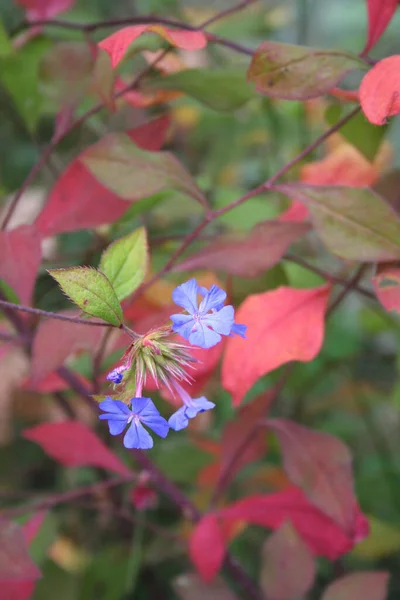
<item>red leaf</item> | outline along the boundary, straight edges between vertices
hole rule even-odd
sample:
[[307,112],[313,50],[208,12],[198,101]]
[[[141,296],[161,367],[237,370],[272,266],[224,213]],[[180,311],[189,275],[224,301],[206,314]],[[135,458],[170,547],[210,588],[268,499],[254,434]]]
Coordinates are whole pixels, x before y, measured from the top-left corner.
[[354,486],[352,468],[352,457],[347,447],[343,442],[328,434],[315,431],[285,419],[274,419],[267,422],[269,427],[277,436],[282,450],[284,467],[288,476],[293,483],[301,488],[311,502],[334,521],[350,536],[354,534],[356,515],[356,498],[354,494]]
[[[29,600],[33,594],[35,586],[35,581],[1,581],[1,596],[2,600]],[[46,511],[39,511],[32,516],[22,527],[23,533],[27,544],[30,544],[36,536],[40,528],[47,513]]]
[[268,538],[263,548],[262,558],[261,585],[263,591],[268,600],[297,600],[306,596],[313,584],[315,573],[314,559],[310,553],[307,546],[288,521]]
[[16,0],[16,3],[22,6],[26,9],[26,14],[27,20],[31,22],[41,20],[50,19],[55,16],[70,9],[75,4],[75,0]]
[[[30,378],[24,381],[22,388],[43,393],[49,393],[67,390],[71,387],[57,372],[51,372],[42,379],[39,380]],[[75,377],[79,380],[84,387],[90,387],[90,382],[78,373],[74,373]]]
[[48,511],[42,510],[33,514],[33,515],[22,527],[25,538],[28,544],[32,543],[32,542],[38,533],[40,529],[47,514]]
[[400,268],[385,266],[379,269],[377,275],[373,278],[373,282],[376,294],[383,307],[389,312],[395,312],[400,313]]
[[203,517],[192,532],[189,543],[189,554],[197,570],[205,582],[210,582],[215,576],[221,568],[225,553],[225,543],[222,530],[215,515],[210,514]]
[[207,43],[207,39],[204,33],[200,31],[193,31],[174,29],[169,29],[160,25],[136,25],[126,27],[118,31],[101,41],[98,46],[110,54],[113,69],[120,63],[129,47],[135,39],[144,33],[149,32],[158,34],[171,44],[185,50],[196,50],[203,49]]
[[321,347],[324,335],[324,317],[329,294],[329,286],[324,286],[313,289],[297,289],[285,287],[248,297],[237,311],[236,321],[247,325],[247,339],[231,338],[227,340],[227,349],[224,357],[222,373],[223,386],[232,393],[234,405],[238,405],[244,396],[260,377],[286,363],[295,360],[307,362],[315,358]]
[[41,247],[40,238],[35,227],[28,225],[24,225],[14,229],[0,232],[0,280],[4,280],[17,294],[22,304],[30,304],[37,273],[41,260]]
[[361,106],[365,115],[370,122],[376,125],[382,125],[386,123],[388,117],[398,114],[400,111],[399,72],[400,66],[400,55],[394,55],[386,58],[378,62],[364,77],[361,83],[359,93]]
[[[92,350],[99,343],[104,332],[101,327],[95,327],[58,320],[48,320],[41,323],[36,333],[33,344],[32,353],[31,380],[34,386],[63,364],[68,356],[80,350]],[[78,316],[74,311],[61,311],[61,314],[71,316]]]
[[395,12],[397,6],[398,0],[367,0],[368,22],[368,32],[366,45],[362,54],[368,53],[371,48],[375,45],[386,29],[390,22]]
[[368,524],[364,515],[357,509],[357,523],[355,535],[351,537],[345,534],[343,530],[327,516],[309,502],[301,490],[295,487],[291,487],[281,492],[267,495],[255,495],[239,501],[219,511],[219,516],[232,522],[243,521],[252,524],[273,529],[279,528],[285,520],[290,520],[298,532],[306,542],[314,555],[323,556],[333,560],[350,551],[357,542],[365,538],[368,533]]
[[[65,170],[52,189],[46,205],[36,220],[36,225],[41,234],[45,237],[68,231],[89,228],[112,222],[120,218],[130,205],[130,202],[124,201],[96,180],[82,163],[81,159],[92,146],[78,156]],[[169,117],[160,117],[127,133],[139,147],[143,149],[156,151],[163,145],[169,125]]]
[[217,241],[211,243],[195,254],[190,256],[177,266],[174,270],[183,271],[212,268],[214,270],[221,270],[231,274],[243,277],[256,277],[267,270],[278,262],[291,244],[308,231],[311,226],[303,223],[286,223],[271,220],[257,224],[248,235],[219,236]]
[[304,204],[299,201],[294,200],[288,209],[278,217],[278,220],[284,222],[301,222],[308,218],[309,214],[308,210]]
[[385,600],[387,596],[389,574],[384,572],[367,572],[351,573],[333,582],[325,591],[321,600]]
[[26,439],[30,440],[40,445],[44,451],[61,464],[70,467],[88,466],[104,468],[123,476],[131,476],[131,470],[123,464],[117,456],[107,448],[94,432],[81,422],[75,421],[62,421],[64,422],[46,423],[24,430],[23,435]]
[[2,519],[0,521],[0,581],[10,581],[17,582],[35,580],[41,577],[41,573],[30,557],[28,551],[24,533],[21,527],[15,522]]

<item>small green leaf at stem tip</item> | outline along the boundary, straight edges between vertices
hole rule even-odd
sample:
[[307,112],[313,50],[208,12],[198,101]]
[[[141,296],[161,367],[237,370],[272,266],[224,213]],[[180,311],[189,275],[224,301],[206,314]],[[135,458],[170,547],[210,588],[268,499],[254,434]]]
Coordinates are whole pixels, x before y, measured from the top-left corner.
[[105,275],[96,269],[88,267],[72,267],[72,268],[48,270],[49,273],[57,282],[66,295],[80,308],[87,314],[91,316],[97,317],[117,327],[121,325],[123,321],[123,316],[122,309],[112,285]]
[[132,293],[140,286],[144,279],[146,274],[148,259],[148,254],[146,234],[146,230],[142,227],[115,241],[103,252],[99,266],[100,271],[106,276],[112,285],[119,301],[121,301]]

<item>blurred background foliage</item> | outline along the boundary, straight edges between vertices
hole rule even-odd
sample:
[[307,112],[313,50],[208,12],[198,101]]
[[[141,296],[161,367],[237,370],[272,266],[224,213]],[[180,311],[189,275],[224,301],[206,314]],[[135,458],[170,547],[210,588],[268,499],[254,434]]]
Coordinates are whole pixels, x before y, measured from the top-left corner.
[[[337,574],[357,568],[385,569],[391,571],[391,600],[400,596],[400,386],[398,382],[400,322],[373,302],[353,294],[328,322],[323,350],[313,363],[297,365],[274,412],[344,439],[353,451],[358,496],[363,510],[371,517],[372,535],[337,565],[320,560],[318,580],[310,599],[318,598],[324,586]],[[244,80],[249,57],[215,45],[202,53],[180,55],[186,66],[219,69],[226,74],[210,89],[208,81],[198,83],[189,95],[144,110],[122,102],[116,115],[102,110],[60,143],[36,185],[25,197],[18,215],[19,222],[29,222],[62,170],[78,152],[109,131],[122,130],[168,112],[173,120],[168,146],[187,167],[215,206],[220,208],[264,181],[326,128],[323,113],[335,100],[305,103],[275,101],[257,96]],[[45,573],[35,592],[34,600],[82,600],[92,598],[107,600],[169,598],[192,600],[203,597],[200,583],[184,573],[190,569],[185,544],[190,525],[181,522],[169,502],[160,498],[154,508],[133,513],[129,490],[119,498],[118,512],[110,501],[111,492],[52,510],[32,547],[32,556]],[[9,56],[0,42],[0,190],[3,204],[22,183],[51,137],[57,106],[48,94],[39,74],[44,57],[60,40],[82,40],[82,34],[53,27],[29,42],[16,55]],[[93,469],[62,469],[35,446],[19,437],[20,429],[56,413],[50,396],[22,390],[16,392],[14,382],[26,367],[12,355],[0,362],[0,401],[2,405],[0,439],[0,497],[5,507],[31,496],[95,482],[99,474]],[[210,27],[211,31],[254,49],[265,38],[320,47],[341,47],[358,53],[366,40],[365,0],[265,0]],[[148,228],[152,245],[152,269],[156,271],[187,232],[199,221],[199,209],[194,203],[167,192],[139,202],[112,226],[60,235],[44,262],[35,290],[35,306],[55,311],[70,306],[44,271],[47,267],[97,263],[103,246],[142,223]],[[205,506],[213,487],[212,468],[216,455],[198,439],[218,443],[225,424],[236,415],[227,393],[220,388],[218,368],[207,385],[208,394],[218,404],[214,415],[204,415],[188,436],[169,436],[150,453],[162,470],[187,491],[200,508]],[[196,24],[232,4],[229,0],[78,0],[75,7],[61,17],[81,23],[154,13]],[[285,285],[310,288],[324,281],[319,276],[292,260],[285,260],[254,280],[217,274],[237,304],[249,294]],[[285,483],[278,448],[271,437],[268,454],[241,471],[230,488],[230,499],[258,491],[276,491]],[[248,230],[259,221],[274,217],[288,206],[284,198],[261,195],[221,218],[208,232]],[[249,527],[231,542],[233,552],[254,577],[258,577],[265,531]],[[316,239],[298,242],[292,252],[330,271],[345,276],[350,268],[326,253]],[[380,173],[400,166],[400,119],[393,119],[384,134],[389,151]],[[0,1],[0,19],[9,36],[22,35],[23,11],[10,0]],[[400,52],[400,11],[371,55],[376,58]],[[80,353],[69,365],[89,377],[91,365],[88,353]],[[248,400],[267,390],[279,375],[279,370],[257,382]],[[352,142],[362,148],[369,125],[361,118],[352,134]],[[126,74],[136,73],[146,62],[138,53],[124,67]],[[225,600],[230,597],[222,582],[217,582],[211,599]],[[163,45],[151,35],[139,39],[142,48],[155,49]],[[85,97],[77,112],[82,114],[95,102]],[[316,160],[327,154],[327,146],[318,149],[308,160]],[[160,302],[159,290],[149,291],[151,302]],[[92,34],[96,41],[106,36],[109,30]],[[116,451],[121,453],[120,440],[112,441]],[[350,89],[358,81],[346,81]],[[165,280],[178,281],[175,274]]]

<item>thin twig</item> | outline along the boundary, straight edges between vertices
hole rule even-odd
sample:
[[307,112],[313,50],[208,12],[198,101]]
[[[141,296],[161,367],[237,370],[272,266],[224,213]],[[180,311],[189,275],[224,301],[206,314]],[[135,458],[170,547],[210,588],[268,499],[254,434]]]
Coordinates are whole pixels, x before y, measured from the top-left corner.
[[[323,278],[327,281],[330,281],[342,286],[347,286],[349,282],[336,275],[330,273],[310,263],[306,260],[301,257],[288,253],[284,255],[283,260],[295,263],[316,274]],[[360,285],[356,285],[352,287],[356,292],[372,300],[377,300],[376,295],[370,290]]]
[[40,309],[34,308],[28,306],[16,304],[0,299],[0,307],[2,307],[16,311],[42,316],[48,318],[64,321],[67,321],[72,323],[93,326],[98,326],[114,328],[117,326],[101,321],[91,321],[87,319],[83,319],[78,317],[74,317],[51,312]]
[[212,17],[201,23],[200,28],[202,29],[207,27],[227,17],[237,13],[243,10],[248,8],[260,0],[243,0],[235,5],[231,7],[221,11]]
[[135,480],[137,475],[133,473],[130,477],[111,479],[94,483],[89,485],[65,492],[49,495],[43,499],[39,499],[29,504],[1,511],[1,516],[8,518],[15,518],[30,512],[49,509],[57,505],[69,502],[87,495],[94,495],[102,492],[107,489],[131,482]]

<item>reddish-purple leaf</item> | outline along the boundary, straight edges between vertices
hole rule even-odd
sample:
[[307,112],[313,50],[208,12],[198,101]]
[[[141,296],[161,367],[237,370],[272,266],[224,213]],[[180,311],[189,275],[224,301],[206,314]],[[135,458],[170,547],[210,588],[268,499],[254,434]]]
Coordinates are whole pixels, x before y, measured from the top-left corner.
[[50,19],[55,16],[70,9],[74,5],[76,0],[17,0],[15,2],[25,8],[27,20],[31,22],[42,20]]
[[299,600],[305,596],[313,584],[315,573],[314,559],[305,543],[290,523],[286,522],[268,538],[263,547],[261,577],[261,586],[267,600]]
[[0,281],[4,280],[6,284],[14,290],[22,304],[30,304],[37,273],[41,260],[41,245],[40,238],[34,226],[28,225],[24,225],[14,229],[0,232]]
[[17,523],[4,519],[0,519],[0,581],[33,581],[41,577],[40,571],[30,558],[25,537],[23,530]]
[[[48,201],[36,221],[37,227],[43,237],[54,235],[63,232],[93,227],[112,222],[120,218],[130,205],[128,201],[123,200],[116,194],[105,187],[93,177],[81,160],[89,148],[70,164],[52,188]],[[128,132],[129,137],[141,148],[148,150],[157,150],[163,145],[170,122],[168,117],[161,117]]]
[[280,492],[267,495],[256,495],[248,497],[222,509],[218,513],[221,518],[231,523],[243,521],[252,524],[273,529],[279,528],[285,521],[290,520],[313,554],[319,556],[324,556],[333,560],[350,551],[356,543],[365,538],[369,532],[368,523],[364,515],[357,508],[357,521],[355,533],[353,537],[348,536],[339,526],[310,502],[299,488],[292,487]]
[[321,600],[386,600],[387,596],[389,575],[385,572],[367,572],[351,573],[333,582],[325,591]]
[[252,61],[248,71],[248,80],[255,83],[257,91],[270,97],[293,100],[306,100],[320,96],[330,91],[343,77],[346,73],[356,68],[365,67],[365,63],[352,53],[338,50],[332,50],[316,49],[271,41],[266,41],[259,46],[253,55]]
[[400,268],[396,267],[391,267],[386,265],[379,269],[377,275],[373,278],[373,282],[376,294],[383,307],[389,312],[395,312],[400,313]]
[[345,444],[331,435],[313,430],[285,419],[274,419],[268,421],[268,426],[277,435],[282,451],[284,468],[291,481],[302,489],[310,501],[340,526],[342,530],[350,536],[354,535],[357,505],[354,490],[354,485],[352,467],[352,458],[349,450]]
[[172,45],[185,50],[196,50],[203,49],[207,43],[206,35],[201,31],[194,31],[174,29],[169,29],[161,25],[134,25],[123,28],[107,37],[97,45],[110,54],[113,69],[120,63],[129,47],[134,41],[138,37],[144,33],[150,32],[155,33],[162,37]]
[[376,125],[384,125],[389,117],[400,113],[400,98],[398,80],[398,74],[400,66],[400,55],[394,55],[383,59],[376,64],[364,77],[361,83],[359,91],[360,104],[365,115],[370,122]]
[[367,0],[368,22],[368,30],[367,41],[363,53],[368,53],[373,46],[377,43],[389,24],[397,8],[398,0]]
[[208,582],[212,580],[218,572],[221,567],[225,553],[225,543],[222,529],[217,519],[212,513],[204,516],[195,527],[190,537],[189,548],[190,557],[204,581]]
[[340,186],[316,186],[297,183],[289,183],[276,186],[277,190],[285,194],[293,200],[298,200],[305,204],[309,210],[317,233],[330,251],[345,259],[369,262],[383,262],[400,258],[400,218],[388,203],[381,197],[368,188],[360,188]]
[[[53,371],[62,365],[68,356],[80,350],[89,350],[93,351],[104,333],[101,327],[95,327],[58,320],[48,320],[41,323],[35,335],[32,350],[31,383],[34,385],[45,378]],[[73,311],[61,311],[61,314],[69,316],[79,316]]]
[[267,440],[265,428],[256,426],[260,421],[266,418],[271,401],[271,394],[265,393],[245,406],[239,409],[234,420],[228,422],[224,428],[222,435],[220,459],[220,478],[225,481],[227,487],[234,476],[243,466],[254,462],[266,454],[267,446]]
[[242,277],[255,277],[267,270],[278,262],[291,244],[309,230],[310,226],[304,223],[272,221],[267,221],[257,224],[248,235],[243,234],[219,236],[217,241],[211,243],[187,258],[176,267],[176,271],[186,271],[211,268],[215,270],[221,270]]
[[64,466],[73,467],[88,466],[104,468],[123,476],[131,476],[131,470],[123,464],[117,456],[109,450],[96,434],[83,423],[76,421],[63,421],[52,423],[46,423],[24,430],[23,437],[40,445],[47,454]]
[[247,325],[247,340],[237,337],[228,339],[223,363],[222,378],[224,387],[232,393],[234,405],[238,405],[244,396],[258,379],[267,373],[288,362],[295,361],[307,362],[315,358],[321,347],[324,335],[324,317],[330,289],[327,285],[313,289],[298,289],[283,287],[260,294],[249,295],[237,311],[236,321]]

